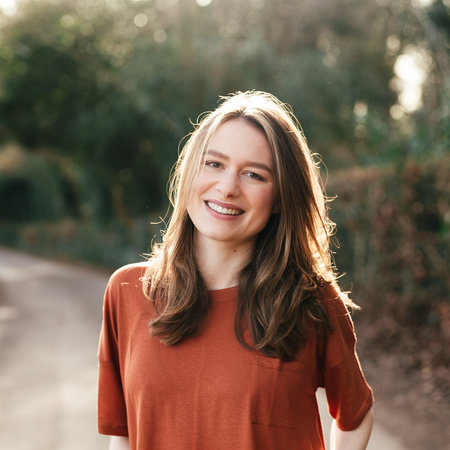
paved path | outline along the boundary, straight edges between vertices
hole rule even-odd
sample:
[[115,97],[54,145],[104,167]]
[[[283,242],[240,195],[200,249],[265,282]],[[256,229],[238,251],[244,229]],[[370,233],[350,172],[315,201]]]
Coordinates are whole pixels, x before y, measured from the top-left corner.
[[[10,250],[0,248],[0,449],[7,450],[100,450],[107,448],[107,438],[96,433],[96,384],[97,370],[96,351],[101,319],[102,296],[109,274],[98,270],[45,260]],[[407,450],[399,441],[380,427],[375,426],[369,450]],[[323,392],[318,392],[325,429],[329,429],[329,419],[326,409]]]
[[107,438],[96,434],[96,381],[97,373],[96,350],[101,318],[102,297],[107,275],[101,272],[40,259],[19,253],[0,249],[0,404],[0,448],[6,450],[91,450],[107,448]]

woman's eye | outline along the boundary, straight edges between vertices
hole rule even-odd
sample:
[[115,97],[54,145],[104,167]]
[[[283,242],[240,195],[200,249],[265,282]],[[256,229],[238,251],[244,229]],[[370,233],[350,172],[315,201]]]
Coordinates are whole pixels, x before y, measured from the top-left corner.
[[263,177],[262,177],[258,174],[254,172],[247,172],[247,176],[252,179],[257,180],[263,181]]
[[212,168],[220,168],[221,166],[221,164],[219,162],[215,161],[206,161],[206,165]]

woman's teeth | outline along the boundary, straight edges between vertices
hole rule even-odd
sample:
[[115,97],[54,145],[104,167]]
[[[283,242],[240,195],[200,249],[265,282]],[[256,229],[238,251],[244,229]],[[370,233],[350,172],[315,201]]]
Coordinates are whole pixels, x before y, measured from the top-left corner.
[[216,204],[211,202],[207,202],[208,207],[221,214],[228,215],[238,215],[243,213],[243,211],[234,209],[224,208]]

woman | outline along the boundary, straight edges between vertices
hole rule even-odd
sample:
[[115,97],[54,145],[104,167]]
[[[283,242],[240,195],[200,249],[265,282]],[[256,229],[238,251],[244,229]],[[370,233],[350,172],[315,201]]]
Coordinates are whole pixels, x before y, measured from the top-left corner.
[[227,97],[215,111],[204,116],[182,150],[175,169],[171,187],[173,213],[162,244],[155,247],[148,262],[126,266],[112,276],[105,294],[104,317],[99,349],[99,432],[111,436],[110,449],[277,449],[325,449],[315,394],[317,387],[325,386],[330,412],[335,419],[331,433],[333,449],[365,449],[372,426],[372,392],[363,377],[355,351],[355,334],[346,306],[352,303],[337,289],[328,246],[332,223],[328,219],[315,165],[305,140],[289,110],[270,94],[251,91]]

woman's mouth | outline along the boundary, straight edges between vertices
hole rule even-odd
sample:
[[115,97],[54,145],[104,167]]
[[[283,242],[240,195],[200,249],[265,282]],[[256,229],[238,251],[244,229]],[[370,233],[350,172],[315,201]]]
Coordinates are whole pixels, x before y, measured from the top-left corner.
[[220,214],[236,216],[244,213],[244,211],[242,210],[237,209],[225,208],[214,203],[210,201],[205,202],[209,208],[215,211]]

